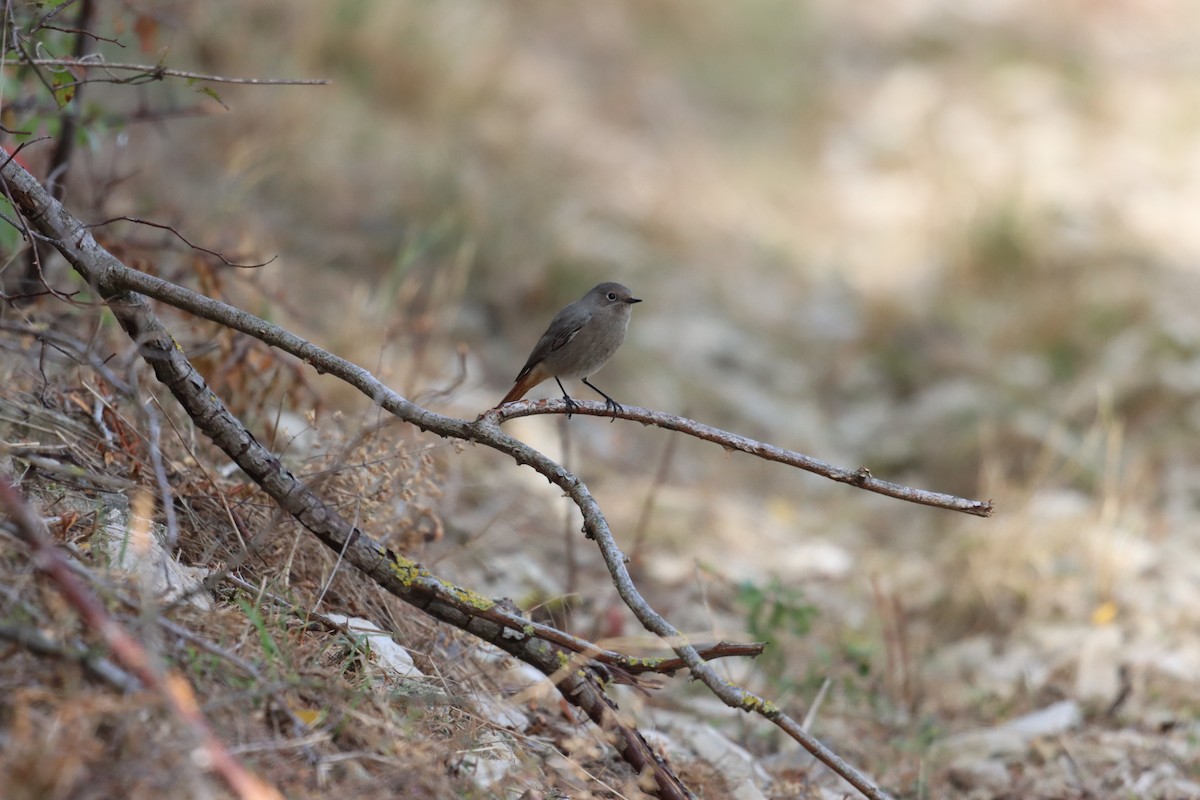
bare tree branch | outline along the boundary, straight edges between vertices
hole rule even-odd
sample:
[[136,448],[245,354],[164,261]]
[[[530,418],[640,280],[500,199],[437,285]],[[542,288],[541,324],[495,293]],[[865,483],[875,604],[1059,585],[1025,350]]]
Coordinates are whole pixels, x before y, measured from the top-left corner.
[[[992,516],[993,502],[969,499],[900,485],[875,478],[865,466],[852,470],[839,468],[814,458],[722,430],[680,416],[629,406],[623,406],[615,411],[615,417],[635,421],[686,434],[721,446],[728,450],[735,450],[794,467],[869,491],[914,503],[985,517]],[[486,412],[482,416],[501,423],[509,419],[533,415],[565,413],[568,409],[565,401],[558,399],[542,400],[520,400]],[[571,410],[582,415],[614,417],[614,409],[596,401],[575,400]]]
[[129,71],[142,73],[141,77],[151,80],[160,80],[166,77],[175,77],[200,82],[263,86],[298,85],[327,85],[332,82],[328,79],[293,79],[245,78],[214,75],[181,70],[155,65],[109,62],[97,56],[83,59],[57,58],[32,58],[6,59],[0,62],[0,67],[27,66],[25,65],[64,67],[74,69],[98,69],[108,71]]
[[74,5],[79,0],[66,0],[59,4],[46,13],[31,29],[31,33],[36,31],[46,26],[49,21],[62,12]]
[[[622,720],[617,706],[604,689],[602,672],[590,668],[562,669],[573,660],[571,654],[529,633],[531,623],[497,602],[440,579],[419,564],[384,547],[352,525],[287,470],[218,400],[142,296],[121,288],[117,280],[130,271],[95,241],[90,232],[14,160],[1,173],[7,194],[29,224],[38,228],[101,296],[157,376],[175,396],[196,425],[274,500],[325,544],[389,592],[434,617],[487,641],[552,677],[562,695],[613,736],[613,744],[637,773],[650,772],[661,797],[682,800],[693,795],[636,729]],[[451,420],[467,431],[469,422]]]
[[[888,796],[867,777],[830,750],[774,704],[720,677],[681,633],[646,602],[634,584],[602,511],[583,481],[545,455],[501,431],[499,413],[487,414],[472,422],[437,414],[402,398],[361,367],[336,357],[291,333],[240,310],[125,266],[97,243],[81,222],[63,209],[17,162],[10,162],[2,172],[10,199],[101,295],[161,381],[176,397],[197,426],[287,511],[325,543],[389,591],[441,619],[481,637],[559,679],[560,692],[602,726],[618,733],[618,748],[636,770],[651,769],[661,797],[688,797],[690,793],[634,729],[620,723],[613,703],[587,669],[560,674],[554,661],[558,652],[549,643],[510,630],[472,609],[496,610],[494,602],[443,583],[418,564],[387,549],[353,527],[288,472],[215,397],[141,295],[147,295],[254,336],[297,356],[322,373],[334,374],[360,390],[387,411],[430,433],[484,444],[536,470],[572,498],[583,514],[586,535],[597,542],[620,596],[645,628],[667,641],[692,674],[728,705],[769,719],[869,799],[879,800]],[[864,470],[859,484],[872,479]]]

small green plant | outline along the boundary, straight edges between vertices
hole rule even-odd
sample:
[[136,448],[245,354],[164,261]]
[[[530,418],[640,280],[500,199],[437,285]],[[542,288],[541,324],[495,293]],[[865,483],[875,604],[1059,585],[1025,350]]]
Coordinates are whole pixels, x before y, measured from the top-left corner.
[[[746,580],[738,585],[738,601],[747,608],[747,629],[753,638],[776,643],[789,637],[798,638],[807,635],[811,628],[812,621],[818,613],[818,609],[806,601],[801,589],[786,584],[777,577],[772,577],[764,584],[756,584]],[[787,665],[784,648],[776,646],[768,648],[757,661],[773,684],[781,687],[796,683],[785,676]]]
[[260,647],[262,648],[264,658],[268,664],[284,663],[284,653],[272,631],[272,625],[264,615],[258,606],[242,597],[238,597],[236,601],[246,616],[248,621],[257,633]]

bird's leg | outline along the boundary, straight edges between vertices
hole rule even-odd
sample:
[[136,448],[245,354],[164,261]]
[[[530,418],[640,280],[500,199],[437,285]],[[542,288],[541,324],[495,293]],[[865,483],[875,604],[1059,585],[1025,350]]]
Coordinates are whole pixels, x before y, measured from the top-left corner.
[[608,395],[588,381],[586,377],[581,380],[584,384],[603,396],[606,402],[606,406],[612,413],[612,417],[610,423],[616,419],[616,414],[623,411],[623,407]]
[[571,397],[567,393],[560,380],[556,376],[555,380],[563,394],[563,398],[567,406],[567,418],[570,419],[577,406]]

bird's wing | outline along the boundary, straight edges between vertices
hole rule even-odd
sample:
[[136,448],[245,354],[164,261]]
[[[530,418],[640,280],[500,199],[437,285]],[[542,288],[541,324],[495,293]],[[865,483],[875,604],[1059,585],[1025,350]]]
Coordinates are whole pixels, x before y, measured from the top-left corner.
[[581,309],[574,303],[562,309],[551,322],[546,331],[535,346],[529,358],[517,377],[518,381],[528,373],[536,364],[544,359],[551,353],[563,347],[575,338],[583,327],[590,321],[593,313]]

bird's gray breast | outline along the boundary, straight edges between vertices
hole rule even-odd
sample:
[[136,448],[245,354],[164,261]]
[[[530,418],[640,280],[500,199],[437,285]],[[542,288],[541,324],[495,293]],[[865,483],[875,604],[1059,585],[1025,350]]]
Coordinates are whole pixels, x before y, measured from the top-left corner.
[[595,311],[570,340],[546,357],[545,363],[556,376],[564,378],[586,378],[600,369],[612,356],[624,341],[630,318],[630,307],[623,303]]

